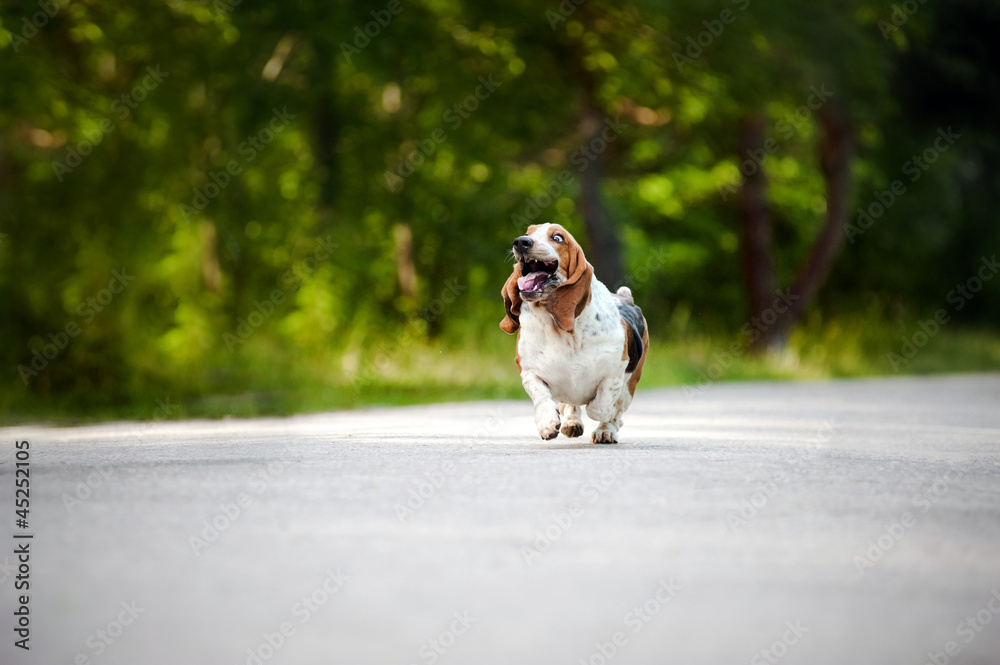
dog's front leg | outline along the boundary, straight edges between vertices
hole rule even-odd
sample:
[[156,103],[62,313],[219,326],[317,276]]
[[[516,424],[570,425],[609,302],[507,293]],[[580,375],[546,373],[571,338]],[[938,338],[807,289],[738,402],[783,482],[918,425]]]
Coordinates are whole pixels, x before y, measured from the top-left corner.
[[602,423],[611,421],[617,413],[619,408],[616,404],[624,386],[624,376],[604,379],[598,386],[595,396],[587,406],[586,411],[590,418]]
[[560,427],[560,418],[557,404],[553,399],[549,387],[538,375],[531,371],[524,371],[521,376],[524,389],[533,401],[536,425],[542,439],[553,439],[558,435]]

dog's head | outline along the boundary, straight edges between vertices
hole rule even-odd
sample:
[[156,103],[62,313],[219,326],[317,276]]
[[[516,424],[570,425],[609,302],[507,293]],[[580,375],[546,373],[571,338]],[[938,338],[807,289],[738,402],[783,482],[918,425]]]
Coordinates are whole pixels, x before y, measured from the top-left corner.
[[589,302],[593,269],[587,261],[582,249],[569,232],[559,224],[546,224],[529,226],[526,234],[515,239],[513,243],[513,253],[516,264],[502,291],[507,314],[499,327],[511,334],[519,328],[519,317],[522,301],[543,303],[559,328],[567,332],[573,332],[575,319]]

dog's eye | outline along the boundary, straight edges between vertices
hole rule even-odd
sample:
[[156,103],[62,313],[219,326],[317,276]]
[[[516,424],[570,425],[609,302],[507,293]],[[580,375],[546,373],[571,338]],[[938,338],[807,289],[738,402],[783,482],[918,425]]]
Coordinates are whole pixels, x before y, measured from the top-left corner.
[[553,234],[550,238],[555,242],[559,243],[563,243],[564,239],[562,235],[558,234]]

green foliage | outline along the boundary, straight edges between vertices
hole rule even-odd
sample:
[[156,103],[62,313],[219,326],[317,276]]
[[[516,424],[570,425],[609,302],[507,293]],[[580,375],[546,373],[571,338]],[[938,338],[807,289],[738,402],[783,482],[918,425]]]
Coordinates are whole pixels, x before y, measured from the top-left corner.
[[[1000,245],[996,78],[996,6],[969,0],[943,7],[924,5],[895,29],[892,3],[857,1],[807,3],[734,1],[494,4],[432,0],[364,5],[303,0],[295,3],[194,0],[36,3],[4,2],[0,11],[0,220],[1,402],[11,414],[103,410],[141,415],[150,395],[175,395],[195,414],[258,413],[459,396],[512,395],[517,381],[504,361],[510,343],[496,327],[502,313],[498,292],[510,268],[504,253],[525,219],[561,222],[586,243],[578,204],[580,172],[594,166],[581,137],[585,108],[606,116],[612,135],[603,154],[603,197],[624,242],[627,273],[657,340],[671,340],[683,324],[685,339],[712,340],[735,334],[746,319],[738,231],[738,188],[743,155],[736,155],[736,125],[746,113],[762,113],[778,149],[764,159],[775,225],[779,273],[786,284],[810,248],[826,205],[812,99],[826,89],[849,109],[857,138],[854,208],[869,205],[897,179],[906,178],[906,191],[845,252],[811,318],[796,333],[793,347],[811,376],[892,371],[875,360],[898,340],[877,335],[841,338],[873,301],[887,322],[924,319]],[[991,329],[1000,324],[1000,288],[991,282],[955,318],[977,342],[975,357],[996,368]],[[696,380],[702,341],[665,346],[658,381]],[[902,171],[948,125],[963,136],[913,182]],[[926,370],[966,368],[963,354],[939,354]],[[133,277],[117,293],[115,270]],[[728,378],[775,374],[741,369]]]

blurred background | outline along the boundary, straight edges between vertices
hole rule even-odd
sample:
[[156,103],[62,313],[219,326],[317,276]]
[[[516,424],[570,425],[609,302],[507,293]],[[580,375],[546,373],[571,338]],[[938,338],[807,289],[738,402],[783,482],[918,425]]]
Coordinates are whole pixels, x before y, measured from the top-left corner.
[[1000,3],[972,0],[945,2],[786,1],[462,2],[447,0],[377,0],[373,2],[194,0],[2,0],[0,6],[0,410],[4,421],[248,415],[435,400],[523,396],[513,362],[514,340],[497,327],[504,313],[499,291],[511,269],[509,243],[531,223],[558,222],[576,235],[604,283],[630,285],[650,324],[653,347],[642,385],[686,384],[702,391],[716,381],[985,370],[1000,368],[1000,286],[993,258],[1000,247],[997,119],[1000,115]]

